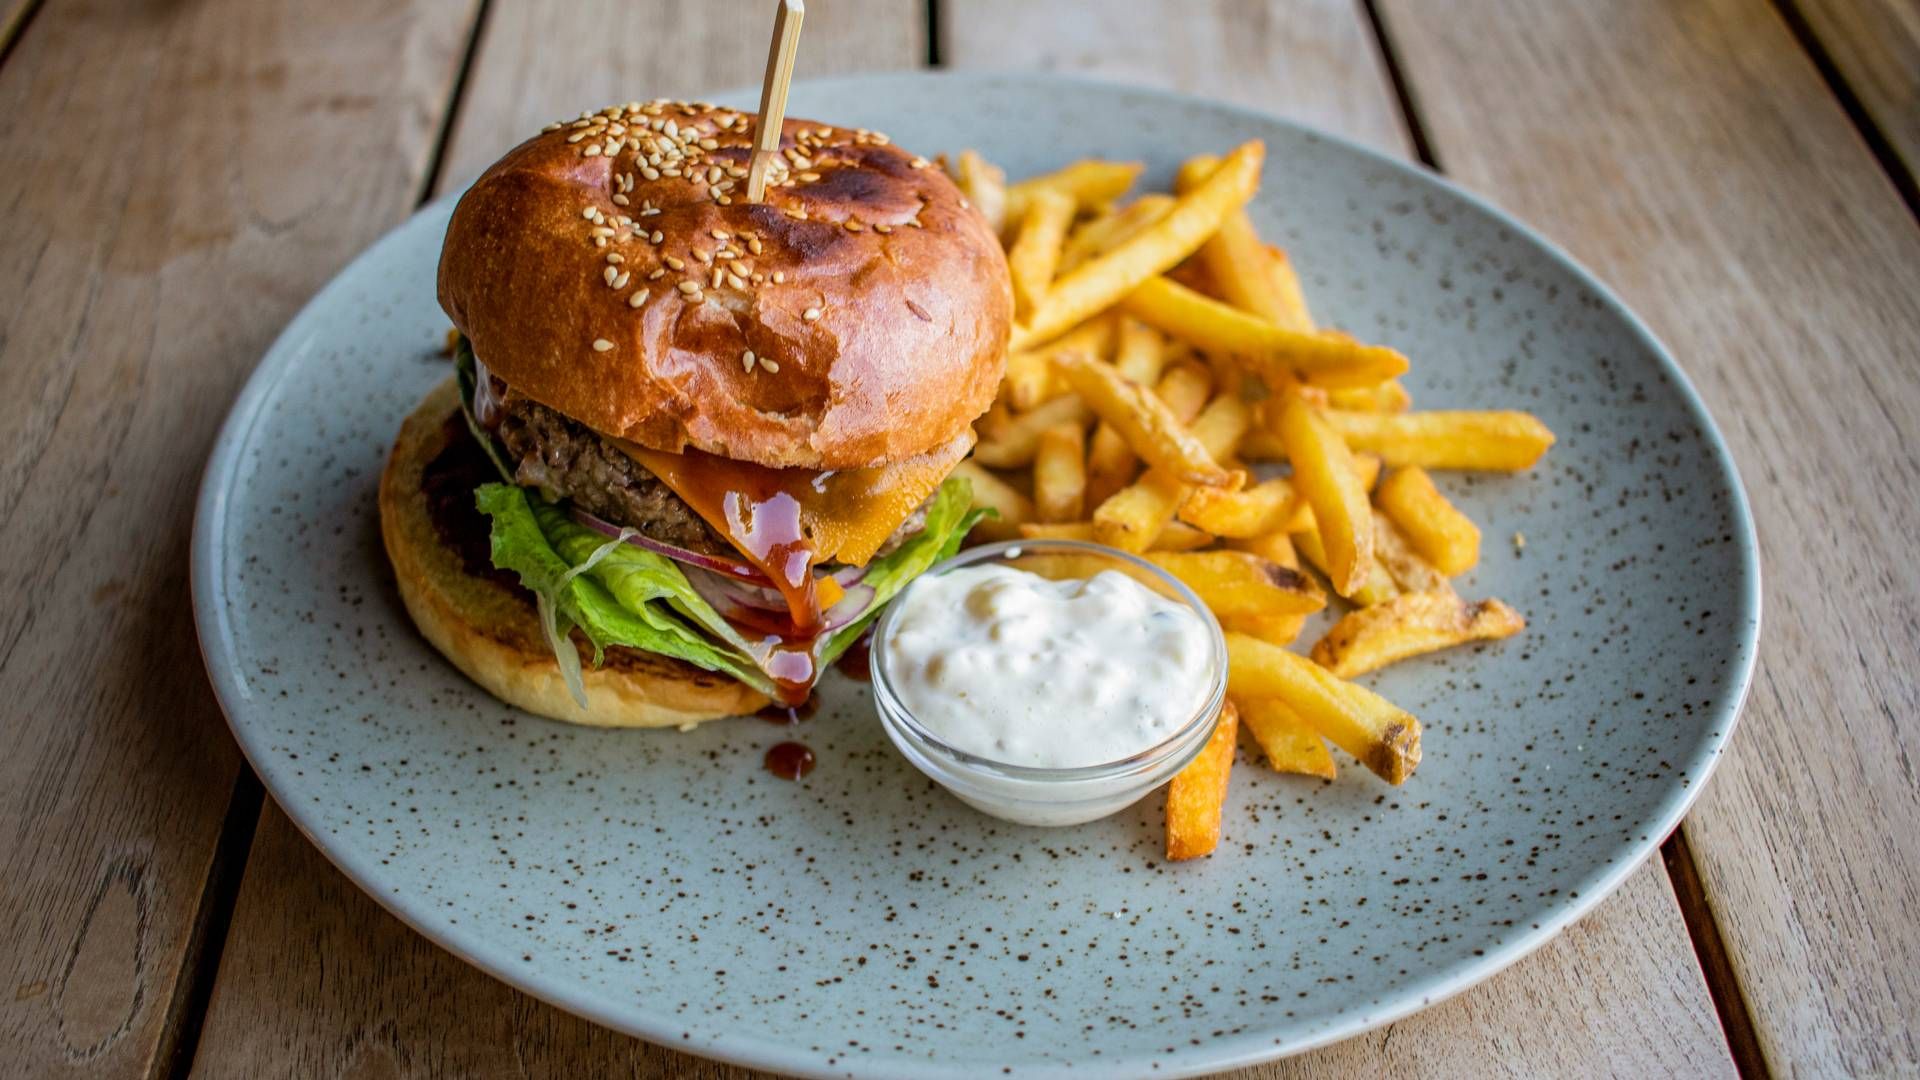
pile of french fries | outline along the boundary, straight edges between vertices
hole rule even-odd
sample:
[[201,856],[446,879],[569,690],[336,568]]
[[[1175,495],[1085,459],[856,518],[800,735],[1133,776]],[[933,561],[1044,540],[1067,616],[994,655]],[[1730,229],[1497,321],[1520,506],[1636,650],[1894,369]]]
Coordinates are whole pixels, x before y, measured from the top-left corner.
[[[1216,848],[1238,730],[1244,727],[1275,771],[1334,779],[1333,743],[1390,784],[1403,783],[1420,763],[1420,721],[1351,679],[1419,654],[1518,634],[1525,618],[1499,599],[1465,600],[1451,584],[1479,561],[1480,530],[1438,490],[1428,470],[1525,470],[1555,441],[1538,418],[1515,411],[1410,411],[1403,354],[1315,325],[1288,255],[1259,238],[1244,209],[1259,185],[1265,147],[1255,140],[1220,158],[1195,157],[1180,168],[1174,191],[1126,197],[1142,166],[1090,159],[1015,184],[972,150],[961,153],[951,168],[966,195],[1001,230],[1014,288],[1017,324],[999,400],[977,425],[978,447],[958,471],[972,480],[977,504],[998,512],[977,530],[984,539],[1059,537],[1091,540],[1142,555],[1188,584],[1227,631],[1230,699],[1206,748],[1168,786],[1166,846],[1171,860],[1203,856]],[[1304,656],[1291,650],[1308,616],[1326,607],[1329,589],[1347,609]]]

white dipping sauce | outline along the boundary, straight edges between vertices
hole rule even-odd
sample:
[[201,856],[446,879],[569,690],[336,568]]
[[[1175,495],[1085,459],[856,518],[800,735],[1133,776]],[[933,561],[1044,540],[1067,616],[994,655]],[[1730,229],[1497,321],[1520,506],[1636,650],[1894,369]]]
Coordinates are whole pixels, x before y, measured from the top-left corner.
[[902,599],[884,648],[893,692],[920,724],[950,746],[998,763],[1064,769],[1125,759],[1165,741],[1191,719],[1209,692],[1210,635],[1199,615],[1121,573],[1107,569],[1087,580],[1052,580],[1004,565],[976,564],[917,581]]

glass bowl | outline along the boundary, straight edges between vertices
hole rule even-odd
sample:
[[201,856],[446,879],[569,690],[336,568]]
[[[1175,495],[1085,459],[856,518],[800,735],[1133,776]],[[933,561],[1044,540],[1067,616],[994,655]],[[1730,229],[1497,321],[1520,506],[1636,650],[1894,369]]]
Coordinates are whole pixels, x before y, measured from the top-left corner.
[[[1019,540],[988,544],[968,550],[931,568],[891,602],[876,626],[870,654],[874,698],[884,729],[899,751],[920,770],[964,802],[986,814],[1022,824],[1046,826],[1074,825],[1107,816],[1127,807],[1168,780],[1191,760],[1209,739],[1225,697],[1228,664],[1224,637],[1215,617],[1187,586],[1151,562],[1107,546],[1072,540]],[[1114,569],[1198,615],[1205,626],[1209,645],[1206,689],[1200,706],[1164,741],[1118,761],[1064,768],[1044,768],[999,762],[953,747],[925,727],[897,695],[887,661],[895,616],[922,581],[963,567],[995,562],[1055,579],[1090,577],[1101,570]]]

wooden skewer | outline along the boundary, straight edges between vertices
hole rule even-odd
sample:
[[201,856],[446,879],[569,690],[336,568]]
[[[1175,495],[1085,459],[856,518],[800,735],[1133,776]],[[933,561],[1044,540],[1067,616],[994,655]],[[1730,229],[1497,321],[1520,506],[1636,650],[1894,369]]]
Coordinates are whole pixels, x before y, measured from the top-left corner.
[[747,191],[748,200],[753,203],[764,202],[767,174],[774,158],[779,151],[784,117],[805,8],[803,0],[780,0],[777,7],[755,133],[754,149],[751,157]]

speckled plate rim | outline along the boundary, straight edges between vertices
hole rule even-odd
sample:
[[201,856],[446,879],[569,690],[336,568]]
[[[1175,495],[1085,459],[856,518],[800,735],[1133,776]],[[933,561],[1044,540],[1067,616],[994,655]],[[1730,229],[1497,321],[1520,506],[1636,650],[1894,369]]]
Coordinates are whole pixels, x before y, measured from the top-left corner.
[[[1065,85],[1207,109],[1251,123],[1278,126],[1340,148],[1442,193],[1508,229],[1587,288],[1658,360],[1704,437],[1705,447],[1730,490],[1741,607],[1729,633],[1737,675],[1711,711],[1717,733],[1675,771],[1667,798],[1655,804],[1639,839],[1621,844],[1626,855],[1570,885],[1574,899],[1549,911],[1531,929],[1485,955],[1408,978],[1402,990],[1311,1035],[1280,1046],[1257,1030],[1218,1038],[1152,1063],[1154,1076],[1188,1077],[1255,1065],[1325,1046],[1385,1025],[1452,997],[1529,955],[1608,897],[1671,834],[1703,790],[1738,725],[1754,674],[1762,616],[1761,560],[1749,501],[1730,450],[1689,377],[1657,336],[1604,282],[1540,232],[1445,177],[1342,136],[1253,109],[1169,91],[1073,75],[979,71],[887,73],[801,81],[801,94],[935,79],[953,85],[963,101],[965,83],[1029,83],[1043,102],[1048,88]],[[272,391],[306,355],[320,307],[368,260],[392,245],[411,244],[434,210],[458,197],[457,191],[431,203],[379,239],[316,293],[275,340],[238,395],[216,441],[198,492],[191,553],[191,592],[203,660],[230,728],[249,763],[300,832],[360,889],[412,929],[493,977],[594,1023],[672,1048],[744,1066],[821,1077],[882,1075],[855,1062],[828,1070],[762,1035],[690,1036],[670,1019],[651,1017],[638,1007],[611,1007],[578,983],[520,970],[486,936],[446,922],[422,900],[383,891],[375,861],[359,859],[351,848],[330,844],[300,801],[281,797],[293,781],[238,713],[252,703],[234,671],[237,655],[226,602],[227,558],[220,541],[227,532],[229,497],[240,477],[242,453]],[[884,1062],[890,1076],[957,1078],[978,1075],[979,1064]],[[1021,1067],[1022,1076],[1082,1076],[1070,1063]],[[756,90],[739,89],[711,96],[750,108]],[[1147,1063],[1108,1060],[1101,1067],[1122,1069]]]

